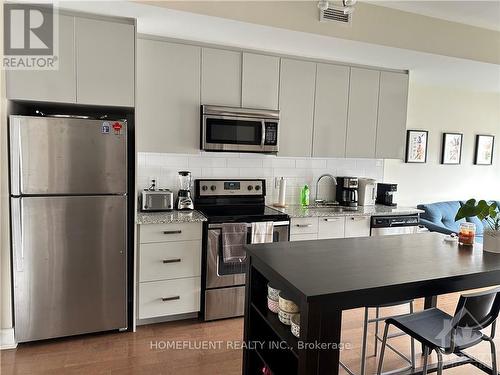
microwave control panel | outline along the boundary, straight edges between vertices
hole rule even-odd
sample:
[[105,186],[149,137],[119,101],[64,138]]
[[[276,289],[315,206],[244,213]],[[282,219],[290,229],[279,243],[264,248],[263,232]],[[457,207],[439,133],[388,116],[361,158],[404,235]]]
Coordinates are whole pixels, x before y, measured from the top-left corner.
[[278,135],[278,123],[276,122],[265,122],[265,145],[277,145]]

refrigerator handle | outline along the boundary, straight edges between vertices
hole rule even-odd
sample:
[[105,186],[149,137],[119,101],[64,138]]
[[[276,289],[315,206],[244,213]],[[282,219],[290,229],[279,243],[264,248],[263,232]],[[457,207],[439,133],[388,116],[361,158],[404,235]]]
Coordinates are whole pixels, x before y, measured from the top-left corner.
[[10,150],[11,168],[12,177],[11,180],[11,193],[14,195],[20,195],[22,188],[22,177],[21,170],[22,166],[21,153],[21,148],[22,150],[20,131],[21,133],[21,119],[15,116],[10,116],[9,120],[10,132],[10,144],[11,152]]
[[24,257],[23,234],[23,205],[22,198],[12,198],[12,231],[13,237],[12,239],[14,256],[16,271],[20,272],[24,271]]

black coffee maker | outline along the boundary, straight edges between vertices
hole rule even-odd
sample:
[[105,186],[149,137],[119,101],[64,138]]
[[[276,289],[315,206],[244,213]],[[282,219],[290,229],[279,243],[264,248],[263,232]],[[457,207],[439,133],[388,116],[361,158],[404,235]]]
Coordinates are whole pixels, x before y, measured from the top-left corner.
[[397,184],[383,183],[377,183],[377,194],[376,203],[388,206],[397,206],[397,203],[395,201],[395,194],[397,191]]
[[358,207],[358,177],[337,177],[336,194],[336,199],[340,205],[347,207]]

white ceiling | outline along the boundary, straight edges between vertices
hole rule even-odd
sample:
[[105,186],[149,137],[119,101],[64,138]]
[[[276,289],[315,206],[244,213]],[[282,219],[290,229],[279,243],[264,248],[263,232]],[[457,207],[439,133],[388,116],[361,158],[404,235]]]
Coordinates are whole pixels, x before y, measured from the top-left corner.
[[454,0],[442,1],[414,1],[409,0],[405,1],[390,1],[368,0],[371,4],[397,9],[408,12],[420,14],[446,20],[500,31],[500,0],[480,1],[458,1]]
[[137,18],[137,31],[141,33],[197,41],[282,54],[299,56],[397,69],[409,69],[411,82],[426,85],[434,85],[475,90],[500,92],[500,65],[486,63],[378,45],[265,26],[198,14],[124,1],[62,1],[58,4],[64,8],[101,14]]

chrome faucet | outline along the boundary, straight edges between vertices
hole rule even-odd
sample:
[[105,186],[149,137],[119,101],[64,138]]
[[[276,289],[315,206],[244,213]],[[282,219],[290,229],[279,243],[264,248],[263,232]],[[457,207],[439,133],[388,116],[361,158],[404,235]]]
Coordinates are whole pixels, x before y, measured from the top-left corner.
[[318,179],[316,183],[316,190],[315,199],[315,203],[321,203],[325,201],[326,200],[318,200],[318,196],[319,184],[321,180],[325,177],[329,177],[333,182],[335,187],[337,185],[337,181],[335,177],[330,174],[322,174]]

